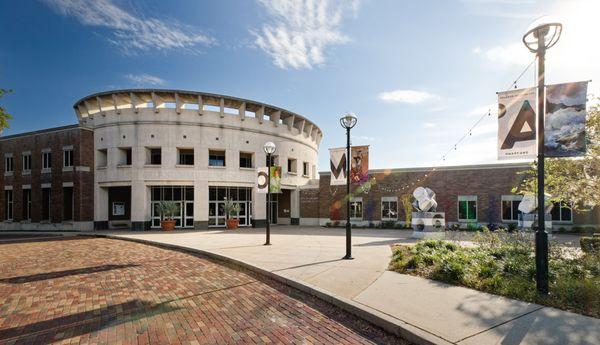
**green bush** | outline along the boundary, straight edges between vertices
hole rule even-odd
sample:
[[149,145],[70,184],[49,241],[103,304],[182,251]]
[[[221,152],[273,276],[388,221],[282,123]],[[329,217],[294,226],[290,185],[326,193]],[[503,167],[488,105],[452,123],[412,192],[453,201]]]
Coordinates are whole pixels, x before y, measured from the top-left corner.
[[535,284],[535,270],[534,239],[530,234],[518,233],[510,234],[503,231],[477,233],[474,237],[477,247],[462,247],[456,243],[437,240],[424,240],[411,247],[402,245],[394,247],[390,269],[398,272],[420,276],[487,292],[578,312],[595,317],[600,317],[600,254],[600,238],[581,238],[581,245],[584,255],[565,254],[564,247],[560,247],[554,242],[550,242],[549,269],[550,295],[543,297],[538,295]]
[[584,230],[584,228],[580,226],[574,226],[571,228],[571,232],[578,233],[582,233]]
[[478,227],[477,223],[469,222],[468,224],[467,222],[466,230],[469,231],[478,231],[479,227]]
[[580,240],[580,246],[582,251],[587,254],[600,254],[600,237],[581,237]]
[[332,223],[330,222],[326,222],[325,225],[325,227],[329,227],[328,228],[332,226]]
[[596,232],[596,228],[591,226],[587,226],[589,227],[585,227],[585,231],[583,232],[590,234],[592,234]]

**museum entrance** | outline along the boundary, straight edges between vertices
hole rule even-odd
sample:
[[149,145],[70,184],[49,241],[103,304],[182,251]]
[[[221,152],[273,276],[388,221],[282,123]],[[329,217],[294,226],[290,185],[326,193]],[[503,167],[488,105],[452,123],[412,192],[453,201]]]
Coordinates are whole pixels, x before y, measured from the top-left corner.
[[151,228],[160,228],[161,226],[160,202],[165,201],[170,201],[175,202],[177,206],[177,210],[174,215],[174,219],[176,222],[176,228],[193,228],[194,224],[194,186],[151,186]]
[[213,186],[209,188],[209,227],[226,227],[226,216],[224,208],[226,198],[240,205],[240,210],[237,216],[239,222],[239,226],[250,226],[252,219],[252,188],[240,187]]

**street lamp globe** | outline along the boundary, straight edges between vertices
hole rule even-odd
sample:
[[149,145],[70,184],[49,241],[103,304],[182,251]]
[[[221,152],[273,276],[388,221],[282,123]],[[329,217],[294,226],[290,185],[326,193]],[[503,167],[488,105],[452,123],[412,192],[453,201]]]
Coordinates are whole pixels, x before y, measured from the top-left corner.
[[528,30],[523,37],[523,43],[530,51],[536,53],[540,48],[540,44],[543,44],[544,50],[553,47],[559,39],[562,32],[562,24],[547,16],[542,16],[534,21],[529,27]]
[[263,148],[265,153],[269,154],[273,154],[276,150],[276,145],[272,142],[268,142],[264,144]]
[[357,121],[357,116],[351,113],[348,113],[341,118],[340,117],[340,122],[341,126],[347,129],[351,129],[352,128],[356,125]]

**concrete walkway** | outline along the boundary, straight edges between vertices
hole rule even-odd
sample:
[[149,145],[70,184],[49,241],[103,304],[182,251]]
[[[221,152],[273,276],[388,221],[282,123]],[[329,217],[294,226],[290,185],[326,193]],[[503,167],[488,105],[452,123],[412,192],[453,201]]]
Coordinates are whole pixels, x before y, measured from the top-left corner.
[[353,260],[340,260],[345,253],[344,229],[315,228],[292,226],[273,227],[270,246],[264,246],[264,229],[245,229],[228,231],[124,232],[105,233],[120,237],[144,240],[202,250],[243,262],[286,278],[290,278],[321,289],[383,315],[393,322],[422,336],[423,342],[465,344],[600,344],[600,320],[533,304],[514,300],[416,277],[386,271],[391,255],[390,243],[413,243],[409,231],[395,230],[353,229]]

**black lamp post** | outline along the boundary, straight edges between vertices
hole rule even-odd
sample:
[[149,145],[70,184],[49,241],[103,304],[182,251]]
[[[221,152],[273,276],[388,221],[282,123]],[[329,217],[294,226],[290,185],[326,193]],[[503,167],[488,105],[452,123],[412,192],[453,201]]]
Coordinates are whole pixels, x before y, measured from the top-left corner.
[[267,213],[266,228],[266,240],[265,245],[270,245],[270,232],[271,210],[271,194],[270,189],[271,183],[270,178],[272,162],[272,155],[276,150],[276,145],[272,142],[266,142],[263,147],[264,151],[267,155],[267,194],[266,209]]
[[342,259],[352,259],[351,248],[351,233],[350,210],[350,182],[351,160],[350,134],[350,130],[357,124],[357,118],[353,113],[349,113],[340,118],[340,123],[342,127],[346,129],[347,142],[346,151],[347,149],[346,158],[346,196],[347,200],[346,207],[347,218],[346,227],[346,254]]
[[545,228],[545,196],[544,189],[545,185],[544,164],[545,157],[544,152],[545,88],[545,51],[555,45],[561,35],[562,27],[561,23],[551,22],[544,17],[535,21],[531,28],[523,37],[523,42],[528,49],[537,55],[538,63],[538,84],[537,115],[538,119],[537,130],[537,141],[538,159],[537,164],[538,186],[538,199],[537,203],[538,207],[538,226],[535,235],[536,286],[539,294],[548,294],[548,235]]

